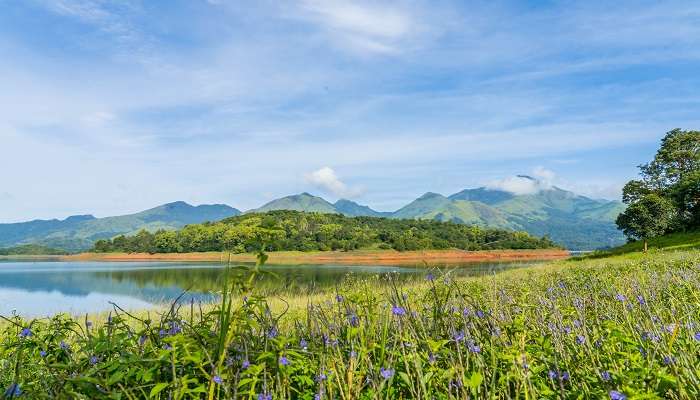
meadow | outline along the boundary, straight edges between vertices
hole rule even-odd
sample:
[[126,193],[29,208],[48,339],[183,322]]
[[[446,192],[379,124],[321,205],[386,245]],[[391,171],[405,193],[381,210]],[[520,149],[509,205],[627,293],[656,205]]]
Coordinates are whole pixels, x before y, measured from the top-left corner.
[[253,284],[257,269],[231,267],[219,304],[174,303],[169,309],[131,314],[119,309],[104,317],[77,319],[67,316],[29,321],[13,316],[4,321],[0,333],[0,385],[6,398],[42,398],[185,399],[189,398],[300,399],[486,398],[490,399],[573,398],[647,399],[654,398],[694,399],[700,396],[700,250],[667,251],[655,250],[647,254],[631,254],[595,259],[559,261],[480,278],[455,278],[446,270],[427,269],[420,281],[402,282],[389,275],[343,281],[334,291],[310,296],[285,297],[269,296]]

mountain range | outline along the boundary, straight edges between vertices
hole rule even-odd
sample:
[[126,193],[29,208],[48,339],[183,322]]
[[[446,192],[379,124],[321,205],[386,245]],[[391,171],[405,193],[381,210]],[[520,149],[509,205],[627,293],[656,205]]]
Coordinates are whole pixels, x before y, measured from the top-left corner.
[[[332,203],[320,197],[305,193],[279,198],[249,212],[263,212],[275,210],[294,210],[299,211],[343,214],[349,216],[365,216],[410,219],[433,219],[441,221],[526,231],[537,236],[547,235],[553,240],[573,250],[587,250],[614,246],[624,242],[624,236],[617,230],[614,220],[625,208],[621,202],[592,199],[555,187],[545,188],[529,194],[516,194],[506,191],[482,187],[474,189],[467,189],[448,196],[429,192],[394,212],[380,212],[345,198]],[[73,251],[88,249],[97,239],[110,238],[120,234],[130,234],[142,229],[153,231],[160,229],[177,229],[189,224],[217,220],[241,214],[240,210],[224,205],[207,205],[193,206],[183,202],[173,202],[135,214],[102,218],[86,215],[71,216],[64,220],[38,220],[20,223],[0,224],[0,248],[33,243]]]

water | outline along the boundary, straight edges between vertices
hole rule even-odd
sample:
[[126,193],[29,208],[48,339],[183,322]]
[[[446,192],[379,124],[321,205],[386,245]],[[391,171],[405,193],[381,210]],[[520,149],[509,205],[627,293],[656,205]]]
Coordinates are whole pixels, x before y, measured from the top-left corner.
[[[215,300],[226,266],[216,263],[136,262],[100,262],[0,261],[0,315],[9,315],[13,313],[29,317],[48,316],[63,312],[77,315],[111,310],[114,303],[125,309],[145,309],[171,302],[185,292],[181,299],[186,302],[192,299],[205,302]],[[425,268],[384,266],[353,265],[271,265],[263,269],[275,274],[262,276],[255,285],[266,293],[286,294],[305,293],[332,288],[345,279],[379,276],[379,280],[388,273],[395,272],[399,280],[423,279],[428,272]],[[490,274],[531,264],[522,262],[517,263],[491,262],[487,263],[471,263],[456,267],[442,269],[457,276]]]

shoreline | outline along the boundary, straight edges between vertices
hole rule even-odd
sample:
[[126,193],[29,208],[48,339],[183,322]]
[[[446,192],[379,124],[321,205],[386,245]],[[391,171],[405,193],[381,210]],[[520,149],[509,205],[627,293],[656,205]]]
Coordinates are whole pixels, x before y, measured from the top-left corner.
[[[571,257],[569,251],[558,249],[537,249],[535,250],[486,250],[480,251],[446,250],[407,251],[401,252],[390,250],[363,250],[347,252],[337,251],[317,252],[284,251],[267,253],[269,257],[266,264],[358,264],[381,265],[413,265],[427,263],[456,264],[474,262],[505,261],[542,261],[563,259]],[[82,253],[73,255],[49,257],[61,261],[176,261],[211,262],[255,262],[255,254],[249,253],[237,254],[222,252],[205,252],[201,253]]]

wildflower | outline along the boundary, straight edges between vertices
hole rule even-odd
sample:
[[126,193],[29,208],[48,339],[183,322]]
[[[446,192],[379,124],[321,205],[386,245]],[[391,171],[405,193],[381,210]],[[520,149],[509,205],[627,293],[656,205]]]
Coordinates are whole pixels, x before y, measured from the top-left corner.
[[673,323],[666,326],[665,327],[666,332],[668,333],[672,333],[676,330],[677,326],[675,323]]
[[257,397],[258,400],[272,400],[272,395],[267,393],[259,393]]
[[623,295],[618,293],[616,296],[615,296],[617,300],[622,302],[626,301],[626,297]]
[[145,335],[141,335],[138,340],[138,342],[139,346],[143,346],[147,338]]
[[45,350],[41,350],[39,353],[40,357],[44,358],[45,356],[46,358],[47,352]]
[[384,369],[383,367],[381,368],[380,369],[380,375],[385,379],[389,379],[394,376],[395,370],[391,369]]
[[585,342],[585,337],[582,335],[578,335],[576,338],[576,343],[580,345],[584,344]]
[[694,335],[694,339],[697,341],[700,341],[700,332],[696,332]]
[[426,276],[426,280],[431,282],[434,281],[434,275],[432,273],[428,273]]
[[276,336],[277,338],[278,333],[277,329],[274,327],[273,327],[268,331],[267,336],[270,339],[274,339]]
[[337,294],[336,297],[336,301],[339,303],[343,302],[344,298],[339,294]]
[[327,376],[322,370],[317,377],[317,381],[319,382],[323,381],[327,379]]
[[219,384],[219,385],[223,383],[223,379],[218,375],[214,376],[213,379],[212,379],[214,383]]
[[290,361],[285,356],[281,356],[279,359],[279,361],[280,365],[285,366],[289,365],[290,363]]
[[565,332],[563,333],[570,334],[572,332],[571,328],[568,326],[566,326],[561,329]]
[[454,342],[458,342],[464,339],[465,336],[464,331],[458,331],[453,334],[453,339],[456,341]]
[[165,350],[168,351],[173,349],[173,347],[172,346],[168,344],[165,344],[161,347]]
[[476,311],[476,316],[479,318],[483,318],[485,314],[484,313],[483,311],[479,310]]
[[25,338],[33,336],[33,334],[29,327],[25,328],[23,328],[20,333],[20,337]]
[[560,374],[560,378],[562,381],[566,381],[570,379],[570,376],[568,372],[566,371],[564,371],[564,372]]
[[638,302],[641,306],[646,305],[646,301],[644,297],[640,295],[637,295],[637,298]]
[[359,324],[359,320],[358,316],[354,313],[350,313],[348,316],[349,322],[351,326],[356,326]]
[[18,397],[20,396],[22,392],[19,384],[15,383],[12,383],[5,392],[4,395],[5,398],[9,398]]
[[431,364],[435,363],[436,361],[436,356],[431,352],[429,355],[428,360]]
[[583,308],[583,301],[581,299],[577,298],[576,297],[573,301],[574,308],[575,307],[579,309]]
[[357,358],[357,352],[353,350],[349,353],[350,358]]
[[675,358],[670,356],[664,356],[663,360],[663,364],[665,365],[669,365],[675,363]]
[[468,317],[470,315],[471,311],[469,308],[465,307],[462,312],[462,314],[464,317]]
[[606,382],[611,380],[611,376],[609,372],[608,371],[605,371],[601,372],[601,378]]
[[392,313],[397,316],[402,316],[406,314],[406,310],[402,307],[395,305],[392,308]]
[[308,348],[308,342],[304,339],[302,338],[300,341],[300,346],[303,350],[307,350]]
[[70,349],[70,346],[63,341],[62,340],[59,344],[59,346],[62,350],[67,351],[71,350]]
[[94,356],[91,356],[89,361],[91,365],[95,365],[100,362],[98,357],[93,355]]
[[481,352],[481,348],[472,341],[471,340],[468,344],[468,350],[472,353],[477,354]]
[[548,376],[550,379],[554,379],[558,376],[556,372],[552,370],[549,370],[548,372]]
[[627,398],[623,393],[613,390],[612,389],[609,393],[610,399],[613,400],[626,400]]
[[250,362],[246,359],[245,361],[244,359],[241,365],[242,369],[246,369],[250,367]]

